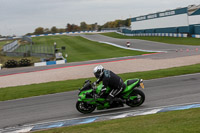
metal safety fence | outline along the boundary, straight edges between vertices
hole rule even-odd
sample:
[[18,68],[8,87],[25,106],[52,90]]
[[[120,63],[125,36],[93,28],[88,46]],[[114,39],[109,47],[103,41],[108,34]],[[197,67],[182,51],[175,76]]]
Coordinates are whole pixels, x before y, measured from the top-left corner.
[[55,55],[55,50],[53,45],[20,45],[18,48],[11,52],[9,51],[3,52],[8,56],[19,56],[26,57],[30,56],[39,57],[54,57]]
[[24,41],[26,41],[30,43],[31,45],[33,42],[31,38],[27,36],[23,36],[22,39]]
[[3,52],[11,52],[18,48],[19,46],[18,41],[16,40],[3,46]]

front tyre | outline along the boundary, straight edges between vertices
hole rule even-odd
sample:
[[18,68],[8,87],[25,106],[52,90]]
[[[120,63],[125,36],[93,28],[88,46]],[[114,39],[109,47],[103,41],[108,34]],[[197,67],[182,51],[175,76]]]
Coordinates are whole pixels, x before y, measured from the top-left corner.
[[96,107],[95,105],[89,104],[85,102],[81,101],[77,101],[76,106],[77,110],[82,113],[85,114],[86,114],[90,113],[94,111]]
[[145,100],[145,96],[143,92],[141,90],[135,89],[130,95],[130,97],[135,96],[137,97],[132,100],[131,99],[127,99],[126,104],[131,107],[136,107],[142,105]]

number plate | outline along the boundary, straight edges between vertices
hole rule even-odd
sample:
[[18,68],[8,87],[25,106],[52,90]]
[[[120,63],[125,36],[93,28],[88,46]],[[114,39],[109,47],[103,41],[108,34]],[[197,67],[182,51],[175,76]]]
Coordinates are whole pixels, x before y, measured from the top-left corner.
[[145,89],[144,88],[144,84],[142,83],[140,83],[141,88]]

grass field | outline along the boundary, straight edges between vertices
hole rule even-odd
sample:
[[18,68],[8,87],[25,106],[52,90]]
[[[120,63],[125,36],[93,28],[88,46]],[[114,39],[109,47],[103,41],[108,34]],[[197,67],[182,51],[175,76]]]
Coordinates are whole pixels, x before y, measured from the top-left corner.
[[136,36],[134,37],[121,35],[117,33],[113,32],[109,32],[111,33],[100,33],[103,35],[115,38],[126,39],[138,39],[152,41],[165,43],[172,44],[190,45],[192,45],[199,46],[200,44],[200,39],[198,38],[192,38],[190,37],[186,38],[170,37],[163,37],[145,36],[147,37],[143,36],[144,37]]
[[0,41],[0,52],[2,49],[3,45],[7,44],[8,43],[13,42],[11,41]]
[[200,129],[199,122],[200,124],[200,108],[195,108],[197,109],[192,109],[177,111],[173,111],[169,112],[159,113],[151,115],[141,116],[130,117],[121,119],[118,119],[107,121],[96,122],[88,124],[84,124],[75,126],[59,128],[54,129],[35,132],[36,133],[85,133],[83,132],[92,133],[199,133]]
[[[112,46],[109,45],[96,42],[90,41],[79,36],[46,36],[42,37],[38,37],[32,38],[34,43],[32,47],[33,51],[37,53],[42,53],[43,50],[45,54],[46,53],[52,53],[52,48],[55,41],[57,44],[57,48],[61,48],[63,46],[67,47],[65,51],[60,51],[64,54],[62,55],[68,54],[67,62],[76,62],[81,61],[94,60],[101,59],[118,57],[131,56],[145,54],[148,52],[143,52],[128,50],[123,49]],[[0,56],[0,63],[4,63],[8,60],[10,59],[19,60],[24,57],[8,57],[1,55]],[[16,48],[15,52],[23,52],[29,50],[30,50],[30,45],[22,45],[17,49]],[[40,61],[39,58],[30,57],[29,59],[31,59],[33,63],[36,62]],[[5,42],[0,42],[0,47],[1,49]]]
[[88,40],[79,36],[46,36],[44,37],[39,37],[33,38],[33,42],[37,45],[41,44],[46,45],[53,45],[55,41],[57,45],[57,48],[62,48],[60,47],[64,46],[66,47],[66,51],[63,51],[63,55],[68,54],[68,59],[67,57],[68,62],[75,62],[82,61],[93,60],[109,58],[118,57],[131,56],[144,54],[146,52],[142,52],[127,50],[119,48],[105,44],[100,43]]
[[[77,80],[72,80],[53,82],[46,83],[27,85],[23,86],[11,87],[4,88],[0,88],[0,101],[4,101],[14,99],[29,97],[43,95],[57,93],[75,90],[78,90],[78,88],[82,87],[83,84],[86,79],[75,79]],[[178,67],[166,69],[157,70],[141,72],[128,73],[120,74],[118,75],[124,80],[134,78],[141,78],[146,80],[151,79],[166,77],[178,75],[188,74],[195,73],[199,73],[200,71],[200,64],[195,64],[197,65],[192,65],[188,66]],[[95,81],[95,78],[87,78],[93,81]]]

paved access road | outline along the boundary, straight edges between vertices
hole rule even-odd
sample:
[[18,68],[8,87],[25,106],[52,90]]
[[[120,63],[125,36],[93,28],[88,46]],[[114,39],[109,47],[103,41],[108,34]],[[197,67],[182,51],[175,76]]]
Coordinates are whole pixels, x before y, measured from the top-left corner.
[[198,102],[200,103],[200,91],[199,87],[200,83],[200,73],[197,74],[187,75],[150,80],[144,81],[145,85],[145,90],[143,90],[146,95],[146,100],[144,104],[140,107],[134,108],[126,107],[118,109],[101,111],[95,111],[94,113],[86,115],[81,114],[76,110],[75,106],[77,98],[78,91],[74,91],[70,92],[54,94],[29,98],[15,100],[0,102],[0,129],[8,127],[19,126],[21,125],[42,122],[53,121],[67,119],[82,117],[107,114],[111,113],[127,111],[135,111],[139,109],[142,109],[156,107],[169,105],[189,103]]
[[95,35],[81,35],[81,36],[86,38],[90,40],[97,41],[109,42],[112,43],[117,44],[122,46],[126,46],[126,43],[129,42],[131,43],[130,47],[138,49],[148,50],[159,51],[173,51],[177,49],[192,49],[198,47],[196,48],[200,48],[200,46],[196,46],[182,45],[173,44],[169,44],[158,42],[149,41],[145,40],[135,39],[119,39],[106,36],[98,34],[93,34]]

